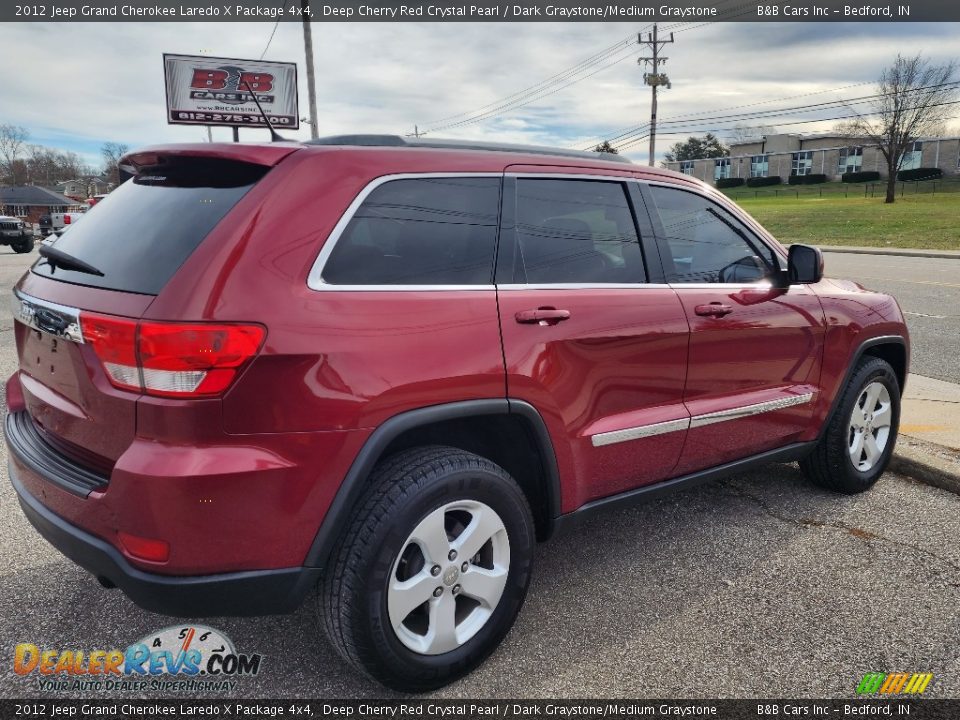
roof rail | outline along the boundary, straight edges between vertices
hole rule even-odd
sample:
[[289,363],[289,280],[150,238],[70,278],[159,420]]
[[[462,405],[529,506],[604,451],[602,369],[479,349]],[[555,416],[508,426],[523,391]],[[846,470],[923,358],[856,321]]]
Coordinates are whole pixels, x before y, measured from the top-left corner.
[[431,138],[405,138],[397,135],[375,134],[355,134],[324,137],[304,142],[308,145],[375,147],[402,147],[459,150],[469,150],[547,155],[595,160],[602,160],[632,164],[630,160],[620,155],[532,145],[499,143],[467,140]]

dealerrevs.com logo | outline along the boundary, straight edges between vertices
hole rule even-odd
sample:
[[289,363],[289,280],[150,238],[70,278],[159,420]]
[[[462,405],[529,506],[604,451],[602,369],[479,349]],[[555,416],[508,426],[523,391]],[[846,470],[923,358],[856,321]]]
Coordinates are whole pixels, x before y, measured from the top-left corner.
[[90,650],[43,648],[31,643],[20,643],[14,648],[13,669],[16,675],[36,679],[36,690],[47,692],[68,691],[131,692],[229,692],[234,690],[240,677],[256,676],[260,672],[262,658],[261,654],[243,654],[237,652],[232,642],[225,634],[206,626],[170,626],[140,639],[123,650]]

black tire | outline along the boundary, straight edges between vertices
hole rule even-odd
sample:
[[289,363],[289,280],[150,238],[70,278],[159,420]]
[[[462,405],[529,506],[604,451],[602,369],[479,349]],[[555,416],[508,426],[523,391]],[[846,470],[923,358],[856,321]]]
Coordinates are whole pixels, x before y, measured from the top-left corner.
[[[820,487],[846,494],[856,494],[870,489],[886,469],[892,455],[898,433],[901,403],[901,393],[898,379],[892,367],[883,359],[867,356],[860,359],[842,395],[834,415],[811,453],[798,464],[807,478]],[[851,416],[865,388],[873,382],[881,382],[889,394],[892,414],[888,439],[878,462],[865,472],[856,467],[848,451]]]
[[[367,675],[395,691],[420,692],[438,688],[472,671],[496,648],[510,630],[523,603],[529,583],[535,539],[534,523],[526,496],[513,479],[498,465],[478,455],[450,447],[428,446],[402,452],[381,462],[372,473],[370,487],[333,554],[318,593],[318,607],[329,639],[347,661]],[[467,642],[444,654],[428,655],[415,652],[402,643],[390,622],[387,605],[387,588],[397,559],[417,525],[432,512],[449,503],[463,500],[485,503],[500,516],[509,538],[509,568],[503,593],[485,624]]]
[[15,253],[22,254],[30,252],[34,249],[34,240],[32,236],[25,236],[16,242],[11,244],[11,246]]

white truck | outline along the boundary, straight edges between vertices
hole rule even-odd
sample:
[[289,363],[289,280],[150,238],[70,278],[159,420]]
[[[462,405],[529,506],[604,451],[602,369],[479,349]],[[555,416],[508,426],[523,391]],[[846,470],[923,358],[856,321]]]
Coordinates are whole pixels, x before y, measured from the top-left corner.
[[45,237],[49,236],[51,233],[59,235],[72,224],[77,222],[83,216],[83,212],[66,212],[62,213],[51,213],[40,217],[40,228],[41,234]]

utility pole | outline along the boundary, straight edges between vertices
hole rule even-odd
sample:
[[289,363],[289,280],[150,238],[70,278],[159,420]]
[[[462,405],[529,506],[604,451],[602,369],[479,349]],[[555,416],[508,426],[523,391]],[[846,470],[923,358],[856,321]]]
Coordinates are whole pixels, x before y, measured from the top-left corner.
[[670,90],[671,86],[669,79],[665,73],[661,73],[659,69],[669,58],[660,57],[660,52],[666,44],[674,43],[674,37],[672,31],[669,40],[658,40],[658,26],[653,24],[652,34],[648,34],[646,42],[638,33],[638,44],[650,46],[652,53],[652,57],[644,57],[638,58],[638,64],[642,65],[645,63],[650,65],[651,71],[644,74],[644,82],[652,88],[652,96],[649,149],[648,165],[652,167],[655,163],[655,152],[658,102],[658,87],[663,86]]
[[311,135],[312,140],[319,139],[318,128],[316,94],[312,37],[310,14],[310,0],[301,0],[302,19],[308,88]]

